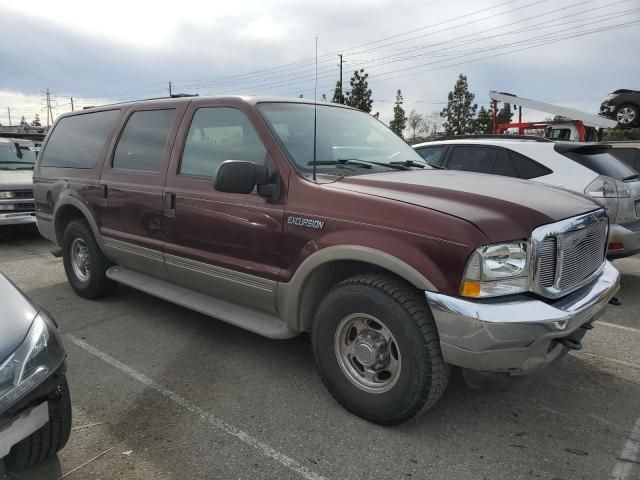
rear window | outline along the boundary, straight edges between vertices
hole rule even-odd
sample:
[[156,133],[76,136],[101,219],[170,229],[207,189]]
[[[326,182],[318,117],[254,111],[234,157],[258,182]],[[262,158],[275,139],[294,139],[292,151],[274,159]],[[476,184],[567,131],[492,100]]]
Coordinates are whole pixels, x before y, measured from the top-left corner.
[[128,121],[118,142],[113,159],[113,168],[149,172],[159,172],[164,155],[168,136],[172,126],[175,113],[174,109],[139,111],[132,114]]
[[120,113],[120,110],[108,110],[71,116],[60,119],[50,137],[43,152],[42,165],[56,167],[89,169],[94,167],[98,160],[98,156],[104,145]]
[[444,159],[444,153],[447,147],[445,146],[433,146],[429,147],[425,147],[416,149],[417,153],[430,165],[441,166]]
[[518,175],[509,156],[505,150],[500,150],[494,162],[491,173],[498,175],[514,177],[518,177]]
[[563,155],[599,174],[607,176],[620,181],[629,180],[637,177],[638,173],[612,155],[610,151],[594,150],[580,151],[576,151],[562,152]]
[[614,148],[610,150],[610,154],[630,167],[637,171],[640,166],[640,148]]

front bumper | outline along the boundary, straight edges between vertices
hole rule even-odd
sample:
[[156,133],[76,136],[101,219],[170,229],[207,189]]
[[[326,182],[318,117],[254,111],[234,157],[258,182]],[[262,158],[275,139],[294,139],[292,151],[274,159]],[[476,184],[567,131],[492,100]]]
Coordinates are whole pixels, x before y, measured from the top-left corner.
[[36,223],[35,212],[19,212],[15,213],[0,214],[0,226],[4,225],[8,225],[31,224]]
[[49,420],[49,413],[48,402],[45,401],[34,407],[27,409],[5,423],[0,425],[0,460],[8,455],[12,447],[24,439],[30,436],[44,426]]
[[627,257],[640,252],[640,220],[631,224],[623,225],[617,224],[611,225],[608,241],[610,245],[613,243],[622,244],[624,248],[613,250],[609,249],[607,252],[607,258],[612,259]]
[[612,117],[614,114],[616,107],[616,106],[606,102],[601,104],[600,109],[600,115],[603,116],[608,117]]
[[439,332],[442,354],[445,362],[472,370],[486,372],[501,372],[519,375],[535,372],[550,364],[569,350],[557,340],[570,336],[584,325],[593,322],[600,314],[619,288],[620,274],[611,263],[607,261],[600,275],[586,286],[556,301],[549,301],[525,295],[485,300],[471,300],[430,292],[425,292]]

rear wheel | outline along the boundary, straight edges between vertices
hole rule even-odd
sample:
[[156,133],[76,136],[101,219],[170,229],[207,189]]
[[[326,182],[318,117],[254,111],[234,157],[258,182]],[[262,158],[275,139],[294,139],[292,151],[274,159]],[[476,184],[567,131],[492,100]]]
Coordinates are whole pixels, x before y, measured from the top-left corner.
[[66,445],[71,432],[72,415],[69,391],[65,375],[61,375],[57,388],[47,399],[49,410],[49,422],[30,436],[13,446],[5,460],[7,471],[17,471],[32,467],[53,456]]
[[619,107],[616,111],[616,118],[619,126],[629,127],[637,123],[640,118],[640,108],[636,105],[630,104],[626,104]]
[[103,296],[114,289],[115,283],[106,276],[107,269],[113,264],[104,256],[97,243],[88,224],[85,220],[74,220],[66,227],[63,238],[63,263],[68,280],[75,292],[84,298],[93,299]]
[[355,414],[379,424],[396,424],[406,421],[433,406],[445,391],[449,377],[449,366],[443,362],[435,323],[425,301],[413,287],[391,276],[370,274],[349,279],[334,287],[323,301],[317,313],[312,334],[313,349],[320,375],[328,389],[343,406]]

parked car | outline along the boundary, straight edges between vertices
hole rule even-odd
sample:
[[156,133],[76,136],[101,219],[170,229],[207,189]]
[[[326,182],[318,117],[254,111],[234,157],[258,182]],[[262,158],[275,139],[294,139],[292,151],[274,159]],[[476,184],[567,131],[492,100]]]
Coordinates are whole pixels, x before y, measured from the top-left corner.
[[538,371],[575,347],[619,287],[619,273],[604,257],[608,227],[606,211],[592,199],[534,182],[429,169],[414,150],[371,115],[340,105],[255,97],[195,98],[146,101],[102,107],[61,116],[46,139],[33,176],[39,231],[59,248],[71,287],[82,297],[97,298],[110,292],[118,282],[265,336],[279,340],[309,331],[319,373],[332,394],[350,411],[379,424],[400,423],[433,406],[446,389],[452,365],[462,367],[467,379],[479,370],[485,378],[510,378]]
[[602,103],[600,107],[600,115],[617,120],[620,127],[630,127],[638,124],[640,117],[640,91],[625,89],[618,89],[607,96]]
[[0,226],[18,224],[32,224],[36,223],[33,195],[32,176],[37,154],[39,147],[31,141],[22,139],[9,139],[0,137]]
[[577,142],[581,141],[581,129],[583,132],[584,138],[583,142],[597,142],[599,139],[598,129],[590,126],[585,126],[582,122],[574,121],[568,121],[564,122],[555,122],[544,128],[544,137],[556,141],[570,141]]
[[604,143],[606,143],[612,147],[610,153],[619,160],[638,172],[640,172],[640,141],[609,141]]
[[417,152],[430,164],[452,170],[462,170],[521,178],[559,187],[591,196],[608,209],[611,225],[607,256],[611,258],[622,258],[640,252],[640,184],[638,173],[619,161],[613,156],[609,145],[589,143],[552,142],[538,137],[485,136],[430,142],[414,145]]
[[71,426],[71,409],[69,391],[65,375],[65,354],[54,320],[47,312],[31,301],[1,273],[0,276],[0,374],[0,473],[6,467],[9,471],[18,470],[33,466],[54,455],[64,447],[69,437]]

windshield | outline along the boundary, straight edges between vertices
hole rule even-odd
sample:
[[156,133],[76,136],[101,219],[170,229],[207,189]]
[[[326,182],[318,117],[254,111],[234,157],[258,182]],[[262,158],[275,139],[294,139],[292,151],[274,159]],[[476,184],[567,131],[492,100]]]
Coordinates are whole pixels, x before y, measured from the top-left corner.
[[36,159],[38,149],[37,147],[16,143],[0,143],[0,170],[33,170]]
[[[389,170],[401,164],[413,167],[413,162],[423,168],[429,168],[421,157],[407,144],[377,119],[363,112],[337,107],[317,105],[316,165],[318,174],[355,175]],[[311,173],[313,168],[314,106],[310,104],[284,103],[260,103],[258,108],[272,128],[287,151],[297,169],[305,174]]]

